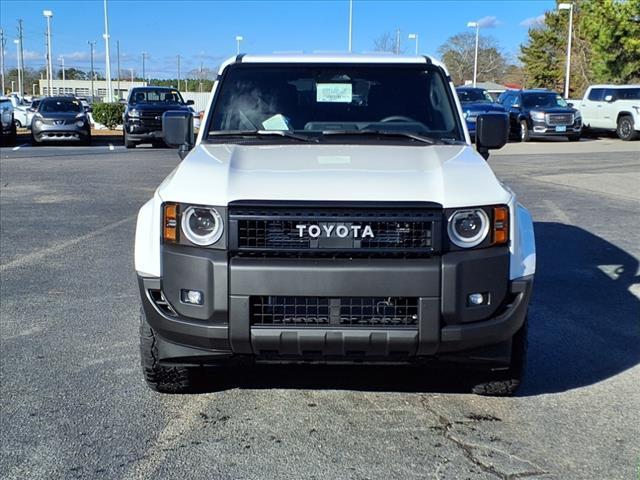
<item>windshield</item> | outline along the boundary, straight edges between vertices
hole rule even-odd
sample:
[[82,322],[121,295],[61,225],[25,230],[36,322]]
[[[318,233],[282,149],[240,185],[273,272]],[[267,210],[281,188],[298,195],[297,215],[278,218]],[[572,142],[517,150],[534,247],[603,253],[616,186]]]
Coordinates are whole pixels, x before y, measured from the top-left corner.
[[479,89],[461,89],[456,91],[461,102],[464,103],[470,102],[479,103],[492,103],[494,102],[493,98],[489,95],[487,91]]
[[133,90],[129,100],[129,104],[150,103],[163,103],[180,104],[184,103],[179,91],[175,90],[159,89],[155,90]]
[[292,65],[240,64],[229,67],[219,87],[209,131],[217,133],[223,132],[271,130],[310,134],[332,133],[379,130],[422,134],[434,138],[464,140],[448,88],[440,69],[425,65]]
[[48,113],[59,112],[78,112],[82,111],[82,107],[79,101],[74,99],[48,99],[41,102],[40,112]]
[[525,108],[541,108],[564,107],[568,107],[567,102],[558,94],[550,92],[543,92],[541,93],[531,93],[523,94],[523,103]]

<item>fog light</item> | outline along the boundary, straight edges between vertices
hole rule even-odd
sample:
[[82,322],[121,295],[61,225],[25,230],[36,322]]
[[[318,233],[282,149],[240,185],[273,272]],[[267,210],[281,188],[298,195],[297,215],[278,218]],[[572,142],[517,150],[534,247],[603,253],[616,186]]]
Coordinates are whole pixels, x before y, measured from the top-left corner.
[[203,294],[201,291],[193,290],[189,290],[181,289],[181,299],[183,303],[191,304],[196,305],[203,305]]
[[473,293],[468,295],[468,303],[471,305],[481,305],[486,302],[485,301],[485,297],[483,294],[479,293]]

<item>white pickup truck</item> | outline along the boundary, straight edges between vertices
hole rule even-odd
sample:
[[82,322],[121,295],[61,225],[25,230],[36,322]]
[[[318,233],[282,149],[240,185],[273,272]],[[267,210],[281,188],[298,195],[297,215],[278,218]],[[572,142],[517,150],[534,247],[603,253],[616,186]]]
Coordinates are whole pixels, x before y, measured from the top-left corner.
[[583,123],[586,128],[602,130],[615,131],[620,139],[627,141],[636,139],[640,137],[640,85],[593,85],[588,88],[578,107],[582,115]]

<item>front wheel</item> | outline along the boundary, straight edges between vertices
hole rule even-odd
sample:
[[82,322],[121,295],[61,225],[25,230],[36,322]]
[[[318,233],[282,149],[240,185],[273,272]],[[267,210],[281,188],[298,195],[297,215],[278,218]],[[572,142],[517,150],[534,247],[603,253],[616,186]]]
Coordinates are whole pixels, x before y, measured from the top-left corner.
[[638,138],[638,132],[635,131],[633,117],[626,115],[619,118],[618,120],[616,132],[619,138],[624,141],[629,141]]
[[127,139],[129,138],[124,133],[124,144],[125,148],[130,149],[134,148],[136,147],[136,143]]
[[530,135],[527,122],[526,120],[521,120],[520,123],[520,140],[523,142],[528,142],[530,139]]
[[163,393],[187,393],[193,390],[194,376],[194,368],[161,365],[157,360],[158,356],[156,333],[147,322],[143,311],[141,311],[140,324],[140,345],[141,365],[144,377],[147,384],[152,390]]
[[473,384],[471,390],[474,394],[486,396],[511,396],[515,394],[521,383],[522,378],[526,361],[527,343],[527,318],[522,327],[515,334],[512,339],[511,363],[506,370],[497,372],[490,372],[483,378]]
[[573,134],[575,135],[570,135],[568,136],[568,140],[571,142],[576,142],[580,140],[581,136],[580,134]]

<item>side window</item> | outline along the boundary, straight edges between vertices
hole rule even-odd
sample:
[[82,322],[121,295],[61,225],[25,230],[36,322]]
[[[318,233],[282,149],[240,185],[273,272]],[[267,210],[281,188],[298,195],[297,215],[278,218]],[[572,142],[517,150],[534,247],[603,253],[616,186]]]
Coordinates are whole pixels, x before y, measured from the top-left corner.
[[521,99],[519,95],[514,95],[511,100],[510,105],[509,103],[508,107],[521,107],[522,105]]
[[600,88],[592,88],[588,96],[588,100],[593,101],[603,101],[604,95],[604,89]]
[[[605,89],[603,93],[603,100],[608,101],[614,101],[618,99],[617,89]],[[609,97],[612,97],[608,100],[605,100]]]
[[499,103],[500,103],[506,107],[508,107],[510,104],[512,100],[513,96],[512,94],[505,94],[499,99]]

